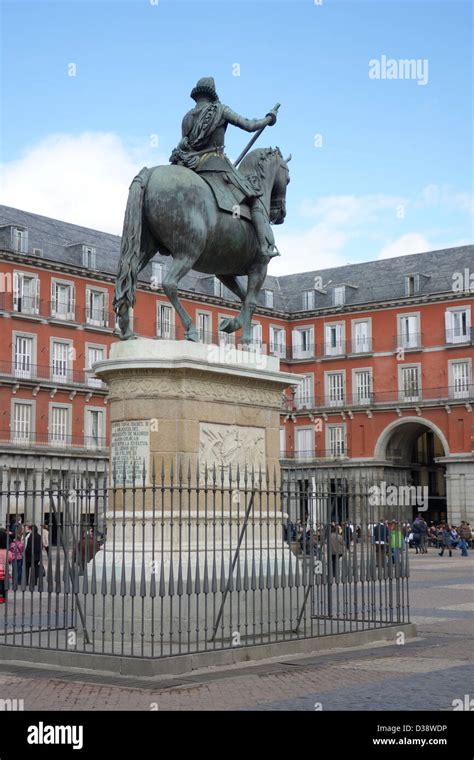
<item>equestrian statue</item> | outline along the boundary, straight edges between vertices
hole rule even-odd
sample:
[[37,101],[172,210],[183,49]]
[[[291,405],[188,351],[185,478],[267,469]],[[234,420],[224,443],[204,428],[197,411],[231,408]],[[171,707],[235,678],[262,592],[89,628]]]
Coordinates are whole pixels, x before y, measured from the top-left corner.
[[[191,94],[196,104],[185,116],[182,123],[182,139],[170,156],[170,165],[142,169],[131,183],[124,219],[120,259],[115,291],[114,307],[123,341],[137,337],[131,329],[130,310],[134,306],[138,275],[157,253],[173,258],[163,281],[163,289],[180,317],[187,340],[199,341],[197,328],[178,298],[178,283],[191,270],[214,275],[243,302],[238,316],[221,320],[219,329],[230,334],[241,330],[241,343],[246,346],[252,342],[251,322],[270,259],[278,254],[270,224],[282,224],[286,215],[286,190],[289,180],[288,163],[291,156],[284,160],[279,148],[249,150],[265,127],[276,123],[279,103],[263,119],[246,119],[219,101],[213,77],[199,79]],[[255,135],[233,165],[224,153],[224,136],[229,123]],[[239,280],[239,276],[248,276],[246,289]]]

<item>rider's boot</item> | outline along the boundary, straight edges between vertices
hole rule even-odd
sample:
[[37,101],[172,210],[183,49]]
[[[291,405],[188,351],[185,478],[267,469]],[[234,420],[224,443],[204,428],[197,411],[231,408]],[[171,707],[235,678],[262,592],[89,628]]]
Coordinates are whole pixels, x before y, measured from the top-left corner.
[[280,254],[276,248],[273,232],[268,219],[261,209],[252,207],[252,220],[256,233],[259,244],[259,247],[262,254],[269,257],[279,256]]

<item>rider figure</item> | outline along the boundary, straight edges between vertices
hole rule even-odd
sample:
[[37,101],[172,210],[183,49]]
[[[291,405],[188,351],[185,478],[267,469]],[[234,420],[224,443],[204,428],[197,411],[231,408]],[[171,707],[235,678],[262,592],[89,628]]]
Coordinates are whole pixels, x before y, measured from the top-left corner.
[[275,124],[277,116],[275,111],[271,111],[262,119],[247,119],[241,116],[220,102],[215,89],[215,83],[212,77],[199,79],[190,96],[196,101],[196,106],[185,115],[182,124],[182,139],[171,155],[170,160],[171,164],[179,164],[198,172],[209,170],[225,172],[228,180],[242,192],[250,205],[252,220],[259,243],[261,254],[270,257],[279,255],[275,248],[274,238],[267,212],[259,198],[262,194],[256,178],[249,179],[240,174],[224,154],[224,136],[229,123],[248,132],[255,132],[266,126]]

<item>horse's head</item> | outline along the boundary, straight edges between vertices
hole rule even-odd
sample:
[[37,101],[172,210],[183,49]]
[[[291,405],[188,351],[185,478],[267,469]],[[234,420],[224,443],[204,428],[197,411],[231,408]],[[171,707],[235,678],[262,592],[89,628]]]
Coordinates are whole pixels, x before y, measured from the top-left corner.
[[270,203],[270,221],[276,225],[284,223],[286,215],[286,194],[287,186],[290,181],[288,163],[291,159],[291,154],[284,160],[279,148],[275,148],[275,152],[277,160],[277,168],[272,189]]
[[282,224],[286,215],[286,189],[289,182],[289,174],[288,165],[291,155],[285,161],[278,147],[274,148],[257,149],[249,153],[238,168],[244,175],[255,178],[257,183],[263,190],[263,200],[268,205],[270,221],[274,224]]

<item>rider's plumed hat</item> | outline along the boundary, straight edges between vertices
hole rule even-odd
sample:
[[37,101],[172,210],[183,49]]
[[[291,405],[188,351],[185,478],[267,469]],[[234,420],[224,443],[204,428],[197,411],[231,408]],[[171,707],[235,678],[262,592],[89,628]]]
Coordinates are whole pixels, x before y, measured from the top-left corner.
[[219,99],[215,88],[215,82],[213,77],[204,77],[199,79],[196,85],[193,89],[190,96],[195,100],[200,96],[208,96],[212,101],[216,101]]

